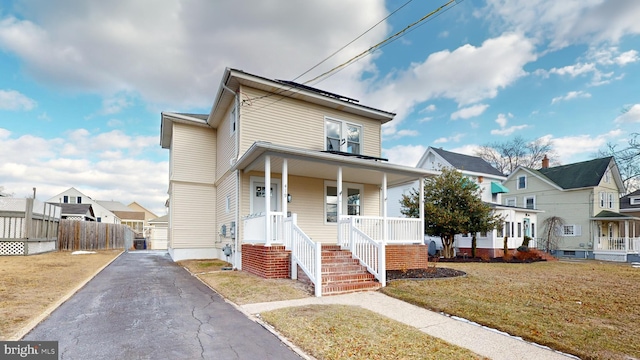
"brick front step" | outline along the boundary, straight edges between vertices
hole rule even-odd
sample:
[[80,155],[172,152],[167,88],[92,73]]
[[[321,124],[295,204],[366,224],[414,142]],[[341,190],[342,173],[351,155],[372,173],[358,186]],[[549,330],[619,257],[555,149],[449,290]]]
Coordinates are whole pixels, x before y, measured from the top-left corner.
[[375,279],[374,275],[367,272],[365,273],[353,273],[349,274],[339,273],[335,273],[324,275],[322,277],[322,284],[339,283],[350,283],[359,282],[374,281]]
[[324,263],[321,267],[321,272],[323,276],[326,274],[345,273],[359,273],[363,272],[368,273],[365,267],[361,265],[357,264],[336,264],[324,265]]
[[335,295],[354,292],[374,290],[380,288],[380,283],[373,281],[365,281],[367,282],[345,283],[334,283],[322,286],[322,295]]

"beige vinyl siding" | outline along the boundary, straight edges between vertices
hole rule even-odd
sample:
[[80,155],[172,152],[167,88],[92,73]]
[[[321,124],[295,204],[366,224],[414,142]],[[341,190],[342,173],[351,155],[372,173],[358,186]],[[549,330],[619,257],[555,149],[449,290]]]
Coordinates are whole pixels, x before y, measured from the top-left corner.
[[177,249],[184,248],[210,248],[214,247],[214,242],[217,238],[216,219],[216,188],[212,185],[175,182],[172,184],[171,209],[180,209],[180,212],[172,211],[171,216],[171,227],[170,231],[172,247]]
[[[227,231],[226,237],[219,236],[216,240],[219,241],[219,245],[220,247],[227,243],[233,242],[229,231],[231,227],[231,222],[235,220],[235,216],[236,198],[235,194],[236,186],[236,176],[235,172],[225,178],[217,187],[217,216],[216,229],[220,229],[223,224],[226,225]],[[229,196],[230,202],[230,206],[228,213],[226,208],[227,196]]]
[[[325,201],[324,194],[325,179],[314,178],[295,176],[288,176],[288,192],[292,197],[292,201],[286,205],[289,212],[297,214],[298,218],[298,226],[314,241],[326,243],[335,243],[337,240],[337,228],[336,224],[329,224],[325,223],[325,215],[324,211]],[[362,201],[362,216],[379,216],[380,194],[378,187],[375,185],[364,185],[364,195]],[[252,173],[242,175],[242,192],[245,194],[250,194],[249,190],[250,180],[251,176],[263,177],[265,175],[260,172],[250,172]],[[245,216],[249,213],[250,203],[250,195],[242,196],[242,206],[241,217]],[[281,179],[280,174],[272,174],[272,179]]]
[[230,114],[233,107],[232,106],[227,109],[225,116],[219,125],[217,131],[217,147],[216,151],[217,157],[216,181],[222,177],[231,166],[230,160],[234,159],[235,155],[235,138],[238,133],[230,134]]
[[173,134],[171,152],[171,166],[172,168],[170,180],[200,183],[207,183],[212,184],[215,178],[216,160],[216,133],[214,129],[198,126],[194,126],[178,123],[173,123]]
[[[241,108],[240,127],[240,154],[244,153],[255,141],[264,141],[301,148],[321,151],[325,149],[325,116],[358,124],[363,126],[362,154],[372,156],[381,157],[381,147],[380,143],[381,125],[380,121],[347,113],[294,99],[274,95],[251,102],[247,100]],[[243,98],[256,98],[264,95],[267,93],[251,88],[244,87],[241,89]]]

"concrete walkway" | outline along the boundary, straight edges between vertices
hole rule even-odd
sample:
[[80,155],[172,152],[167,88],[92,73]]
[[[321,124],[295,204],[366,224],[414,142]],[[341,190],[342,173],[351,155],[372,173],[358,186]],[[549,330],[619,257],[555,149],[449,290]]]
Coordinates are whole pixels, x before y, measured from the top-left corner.
[[59,359],[276,359],[300,359],[300,356],[257,322],[253,321],[171,260],[166,252],[141,251],[125,253],[120,256],[25,336],[22,340],[59,341]]
[[462,320],[439,314],[393,298],[378,292],[362,292],[318,298],[307,298],[295,300],[252,304],[240,306],[248,314],[254,315],[267,311],[285,307],[299,306],[315,304],[338,304],[358,306],[375,312],[390,318],[417,328],[430,335],[470,350],[478,354],[492,359],[499,360],[532,359],[532,360],[559,359],[566,360],[575,357],[560,353],[484,327]]

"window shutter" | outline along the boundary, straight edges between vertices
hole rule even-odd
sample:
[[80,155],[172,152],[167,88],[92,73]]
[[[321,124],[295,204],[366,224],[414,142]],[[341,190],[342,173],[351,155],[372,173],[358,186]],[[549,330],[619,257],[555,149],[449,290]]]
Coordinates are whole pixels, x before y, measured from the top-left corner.
[[581,225],[574,225],[574,236],[581,236]]

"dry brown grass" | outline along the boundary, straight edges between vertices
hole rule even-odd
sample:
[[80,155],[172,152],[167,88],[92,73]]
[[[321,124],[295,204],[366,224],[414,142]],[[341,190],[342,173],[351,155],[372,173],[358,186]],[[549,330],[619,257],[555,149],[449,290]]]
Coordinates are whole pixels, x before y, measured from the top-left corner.
[[613,264],[594,261],[579,262],[546,262],[527,264],[448,263],[444,266],[468,272],[468,277],[436,281],[394,281],[381,291],[389,295],[422,307],[462,317],[534,342],[587,359],[617,359],[640,358],[640,300],[640,269],[633,268],[626,264]]
[[276,301],[298,299],[312,296],[308,289],[299,282],[291,279],[265,279],[243,271],[221,271],[220,268],[231,265],[221,260],[191,260],[178,263],[187,268],[191,273],[195,274],[207,284],[213,288],[223,296],[233,302],[240,305],[255,303]]
[[4,340],[14,338],[17,332],[40,315],[44,311],[62,298],[69,292],[91,277],[96,271],[116,257],[121,251],[116,250],[112,251],[100,251],[95,254],[81,255],[71,255],[71,252],[56,252],[27,256],[0,256],[0,339]]
[[469,351],[428,335],[413,327],[398,322],[359,307],[342,305],[313,305],[275,310],[261,314],[262,318],[273,326],[294,343],[316,358],[321,359],[469,359],[482,358]]

